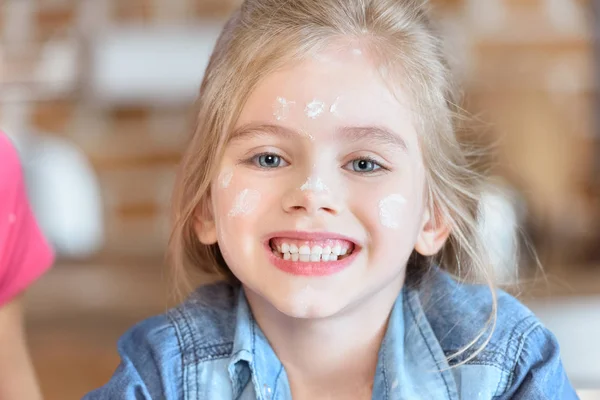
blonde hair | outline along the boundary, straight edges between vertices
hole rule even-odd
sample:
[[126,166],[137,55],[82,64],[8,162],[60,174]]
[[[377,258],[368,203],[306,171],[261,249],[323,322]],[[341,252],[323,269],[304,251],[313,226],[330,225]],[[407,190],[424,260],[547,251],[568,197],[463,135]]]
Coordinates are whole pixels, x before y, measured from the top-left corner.
[[[486,329],[454,357],[458,356],[476,344],[495,323],[497,303],[488,255],[477,228],[478,204],[484,177],[480,170],[481,155],[462,125],[450,71],[443,56],[442,43],[436,35],[428,18],[428,1],[421,0],[246,0],[228,21],[217,43],[203,79],[197,104],[197,118],[191,143],[182,161],[173,199],[174,222],[169,253],[175,272],[181,275],[191,266],[235,280],[223,259],[217,245],[206,246],[199,243],[194,228],[194,215],[198,207],[205,207],[228,137],[250,92],[265,76],[295,60],[300,60],[340,40],[357,40],[377,57],[380,72],[393,91],[401,89],[409,93],[414,105],[426,174],[427,197],[432,214],[450,226],[451,233],[442,250],[434,257],[426,258],[413,254],[407,269],[427,269],[435,263],[461,279],[477,278],[486,281],[492,290],[493,306]],[[483,345],[466,360],[473,358],[489,341],[491,331]]]

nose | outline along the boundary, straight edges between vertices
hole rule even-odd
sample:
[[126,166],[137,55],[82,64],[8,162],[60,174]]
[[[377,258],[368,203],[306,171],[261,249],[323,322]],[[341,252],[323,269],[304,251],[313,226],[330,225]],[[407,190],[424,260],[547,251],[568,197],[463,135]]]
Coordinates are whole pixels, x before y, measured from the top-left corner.
[[286,213],[301,213],[309,215],[315,215],[321,213],[336,215],[342,211],[342,205],[341,201],[323,181],[319,178],[310,177],[302,186],[290,189],[283,199],[282,204],[283,208]]

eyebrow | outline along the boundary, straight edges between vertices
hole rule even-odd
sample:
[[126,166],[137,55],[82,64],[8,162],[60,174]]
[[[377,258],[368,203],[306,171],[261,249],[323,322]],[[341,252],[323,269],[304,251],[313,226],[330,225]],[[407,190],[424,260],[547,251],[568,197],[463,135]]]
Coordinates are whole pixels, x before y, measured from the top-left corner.
[[[385,146],[392,146],[398,148],[404,152],[408,152],[408,147],[405,141],[401,136],[382,126],[347,126],[336,129],[336,135],[338,139],[347,142],[370,141]],[[237,141],[246,140],[267,135],[273,135],[288,138],[306,137],[308,135],[280,125],[253,123],[248,123],[234,130],[229,139],[231,141]]]

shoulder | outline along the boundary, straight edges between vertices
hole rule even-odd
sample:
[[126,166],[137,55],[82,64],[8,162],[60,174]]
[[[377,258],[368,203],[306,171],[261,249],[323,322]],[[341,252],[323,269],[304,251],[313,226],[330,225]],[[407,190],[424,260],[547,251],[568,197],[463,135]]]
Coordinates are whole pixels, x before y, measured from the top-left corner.
[[183,351],[187,354],[193,353],[194,358],[199,361],[211,359],[229,357],[232,351],[236,327],[237,305],[240,287],[224,282],[219,282],[209,285],[201,286],[181,305],[168,313],[170,319],[176,328]]
[[127,331],[119,340],[118,349],[121,359],[121,363],[111,379],[106,385],[87,395],[85,399],[124,398],[139,398],[137,394],[143,394],[142,398],[175,397],[184,392],[185,378],[185,369],[206,361],[230,356],[235,328],[235,309],[237,294],[236,288],[225,283],[218,283],[200,287],[183,303],[161,315],[144,320]]
[[230,356],[235,330],[237,298],[239,288],[223,282],[213,284],[204,285],[195,290],[181,305],[169,310],[165,314],[148,319],[138,324],[128,331],[120,340],[120,347],[132,342],[143,345],[148,348],[158,349],[163,354],[161,358],[170,358],[170,356],[189,357],[196,359],[221,357]]
[[[501,290],[491,290],[488,286],[468,284],[459,282],[443,271],[436,269],[421,282],[418,291],[418,298],[426,317],[446,356],[453,356],[475,341],[470,350],[451,360],[451,364],[461,362],[469,358],[477,350],[485,345],[484,349],[471,361],[475,363],[484,363],[493,364],[507,371],[513,370],[522,349],[522,344],[534,331],[543,329],[542,325],[535,315],[525,306],[512,296]],[[494,295],[496,299],[496,312],[494,317]]]
[[[492,290],[487,286],[460,283],[443,271],[436,269],[419,283],[418,290],[413,290],[413,298],[409,300],[411,309],[419,309],[423,312],[451,366],[462,365],[452,372],[462,380],[471,381],[476,378],[482,386],[493,381],[490,387],[496,388],[494,394],[500,398],[525,398],[570,399],[576,397],[562,366],[558,344],[554,336],[529,309],[512,296],[501,290]],[[494,294],[496,298],[497,310],[494,318],[493,310]],[[461,389],[468,392],[472,385],[467,385]]]
[[22,168],[17,151],[8,137],[0,131],[0,287],[0,305],[5,303],[27,288],[31,283],[42,275],[52,264],[54,255],[52,250],[40,229],[29,204]]
[[85,395],[82,399],[91,400],[112,398],[129,399],[147,399],[170,396],[176,396],[182,392],[181,381],[177,378],[182,375],[181,362],[181,355],[177,341],[175,328],[166,315],[160,315],[141,322],[130,329],[119,339],[118,350],[121,360],[119,365],[110,380],[103,386]]

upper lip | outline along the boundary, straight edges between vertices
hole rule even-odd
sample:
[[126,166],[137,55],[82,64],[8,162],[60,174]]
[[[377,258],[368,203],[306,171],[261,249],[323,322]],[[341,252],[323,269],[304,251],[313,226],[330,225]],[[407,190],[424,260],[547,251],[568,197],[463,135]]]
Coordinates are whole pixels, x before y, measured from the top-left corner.
[[302,240],[324,240],[328,239],[333,240],[344,240],[352,243],[356,246],[359,246],[359,242],[355,239],[338,233],[321,231],[317,232],[299,231],[281,231],[279,232],[274,232],[269,234],[266,238],[267,243],[274,238],[284,238]]

